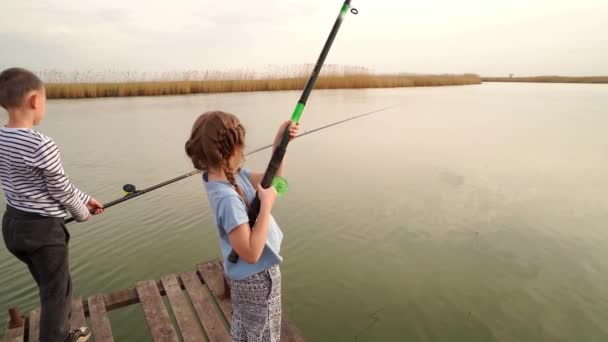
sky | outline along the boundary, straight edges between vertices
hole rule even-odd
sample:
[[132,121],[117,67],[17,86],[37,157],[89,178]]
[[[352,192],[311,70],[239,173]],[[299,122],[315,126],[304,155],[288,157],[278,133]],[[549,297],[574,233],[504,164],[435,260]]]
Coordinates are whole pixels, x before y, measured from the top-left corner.
[[[38,71],[55,69],[68,72],[114,70],[140,72],[243,69],[259,70],[268,65],[297,65],[315,62],[342,4],[342,0],[232,0],[228,1],[206,0],[103,0],[0,0],[0,68],[19,66]],[[476,73],[484,76],[525,75],[608,75],[608,0],[353,0],[352,4],[360,13],[346,18],[326,63],[367,67],[377,72],[448,73]]]

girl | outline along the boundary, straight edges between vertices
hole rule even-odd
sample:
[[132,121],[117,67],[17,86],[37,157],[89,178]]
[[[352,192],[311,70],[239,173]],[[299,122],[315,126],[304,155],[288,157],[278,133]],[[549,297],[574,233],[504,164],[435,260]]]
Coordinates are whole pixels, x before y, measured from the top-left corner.
[[[220,238],[225,271],[231,291],[233,314],[231,325],[232,341],[279,341],[281,326],[281,274],[279,268],[282,258],[279,254],[283,234],[271,214],[271,210],[276,198],[276,192],[274,188],[263,189],[260,184],[264,173],[251,172],[241,168],[244,161],[245,131],[244,127],[234,115],[219,111],[203,113],[194,123],[190,138],[185,145],[185,149],[195,168],[202,171],[204,183]],[[261,202],[260,213],[253,227],[250,227],[247,210],[255,195],[256,188]],[[233,248],[239,256],[238,263],[232,264],[226,259]],[[274,143],[275,149],[279,141],[282,133],[291,121],[281,124]],[[290,136],[292,140],[298,133],[298,124],[290,127]],[[277,175],[282,176],[284,164],[278,170]]]

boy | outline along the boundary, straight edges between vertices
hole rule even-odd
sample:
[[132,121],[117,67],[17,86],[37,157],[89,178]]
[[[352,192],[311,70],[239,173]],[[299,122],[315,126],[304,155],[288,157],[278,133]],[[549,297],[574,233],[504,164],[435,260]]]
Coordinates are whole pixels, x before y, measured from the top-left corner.
[[88,341],[91,334],[89,329],[85,327],[70,331],[72,289],[68,261],[68,248],[69,234],[64,223],[67,209],[78,222],[87,221],[93,214],[103,213],[103,207],[98,201],[74,187],[63,170],[58,149],[53,140],[32,129],[44,118],[46,98],[44,84],[32,72],[18,68],[11,68],[0,73],[0,105],[9,112],[8,124],[0,129],[0,177],[7,204],[2,223],[2,232],[7,249],[27,266],[38,286],[41,305],[40,328],[40,342],[79,342]]

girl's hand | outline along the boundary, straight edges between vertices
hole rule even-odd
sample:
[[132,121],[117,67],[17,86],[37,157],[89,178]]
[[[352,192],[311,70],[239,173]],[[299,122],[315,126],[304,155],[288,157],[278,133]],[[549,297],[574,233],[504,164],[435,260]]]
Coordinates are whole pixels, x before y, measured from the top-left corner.
[[286,128],[291,125],[290,130],[290,142],[298,135],[299,129],[299,122],[293,125],[291,120],[288,120],[281,124],[275,138],[274,144],[275,148],[280,142],[283,133]]
[[[290,130],[290,142],[298,135],[299,131],[299,122],[294,125],[291,125]],[[292,122],[290,121],[289,121],[290,123]]]
[[271,185],[268,189],[264,189],[261,185],[262,184],[258,184],[257,189],[258,195],[262,204],[266,204],[271,209],[276,199],[277,195],[276,189],[272,186]]

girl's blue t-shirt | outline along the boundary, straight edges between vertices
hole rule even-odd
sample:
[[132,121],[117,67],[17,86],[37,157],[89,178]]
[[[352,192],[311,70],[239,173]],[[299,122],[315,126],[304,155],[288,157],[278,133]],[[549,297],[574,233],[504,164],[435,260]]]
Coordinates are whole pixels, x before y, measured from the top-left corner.
[[[225,273],[231,280],[242,280],[267,269],[282,262],[282,258],[279,254],[283,235],[272,215],[270,219],[267,240],[261,257],[256,264],[250,264],[240,258],[237,263],[230,263],[227,258],[232,248],[228,236],[231,231],[240,225],[249,221],[245,204],[231,184],[226,181],[205,181],[203,175],[203,182],[206,188],[215,223],[219,233],[221,244],[221,251],[223,256]],[[249,203],[255,198],[255,191],[249,179],[250,171],[242,169],[235,177]]]

